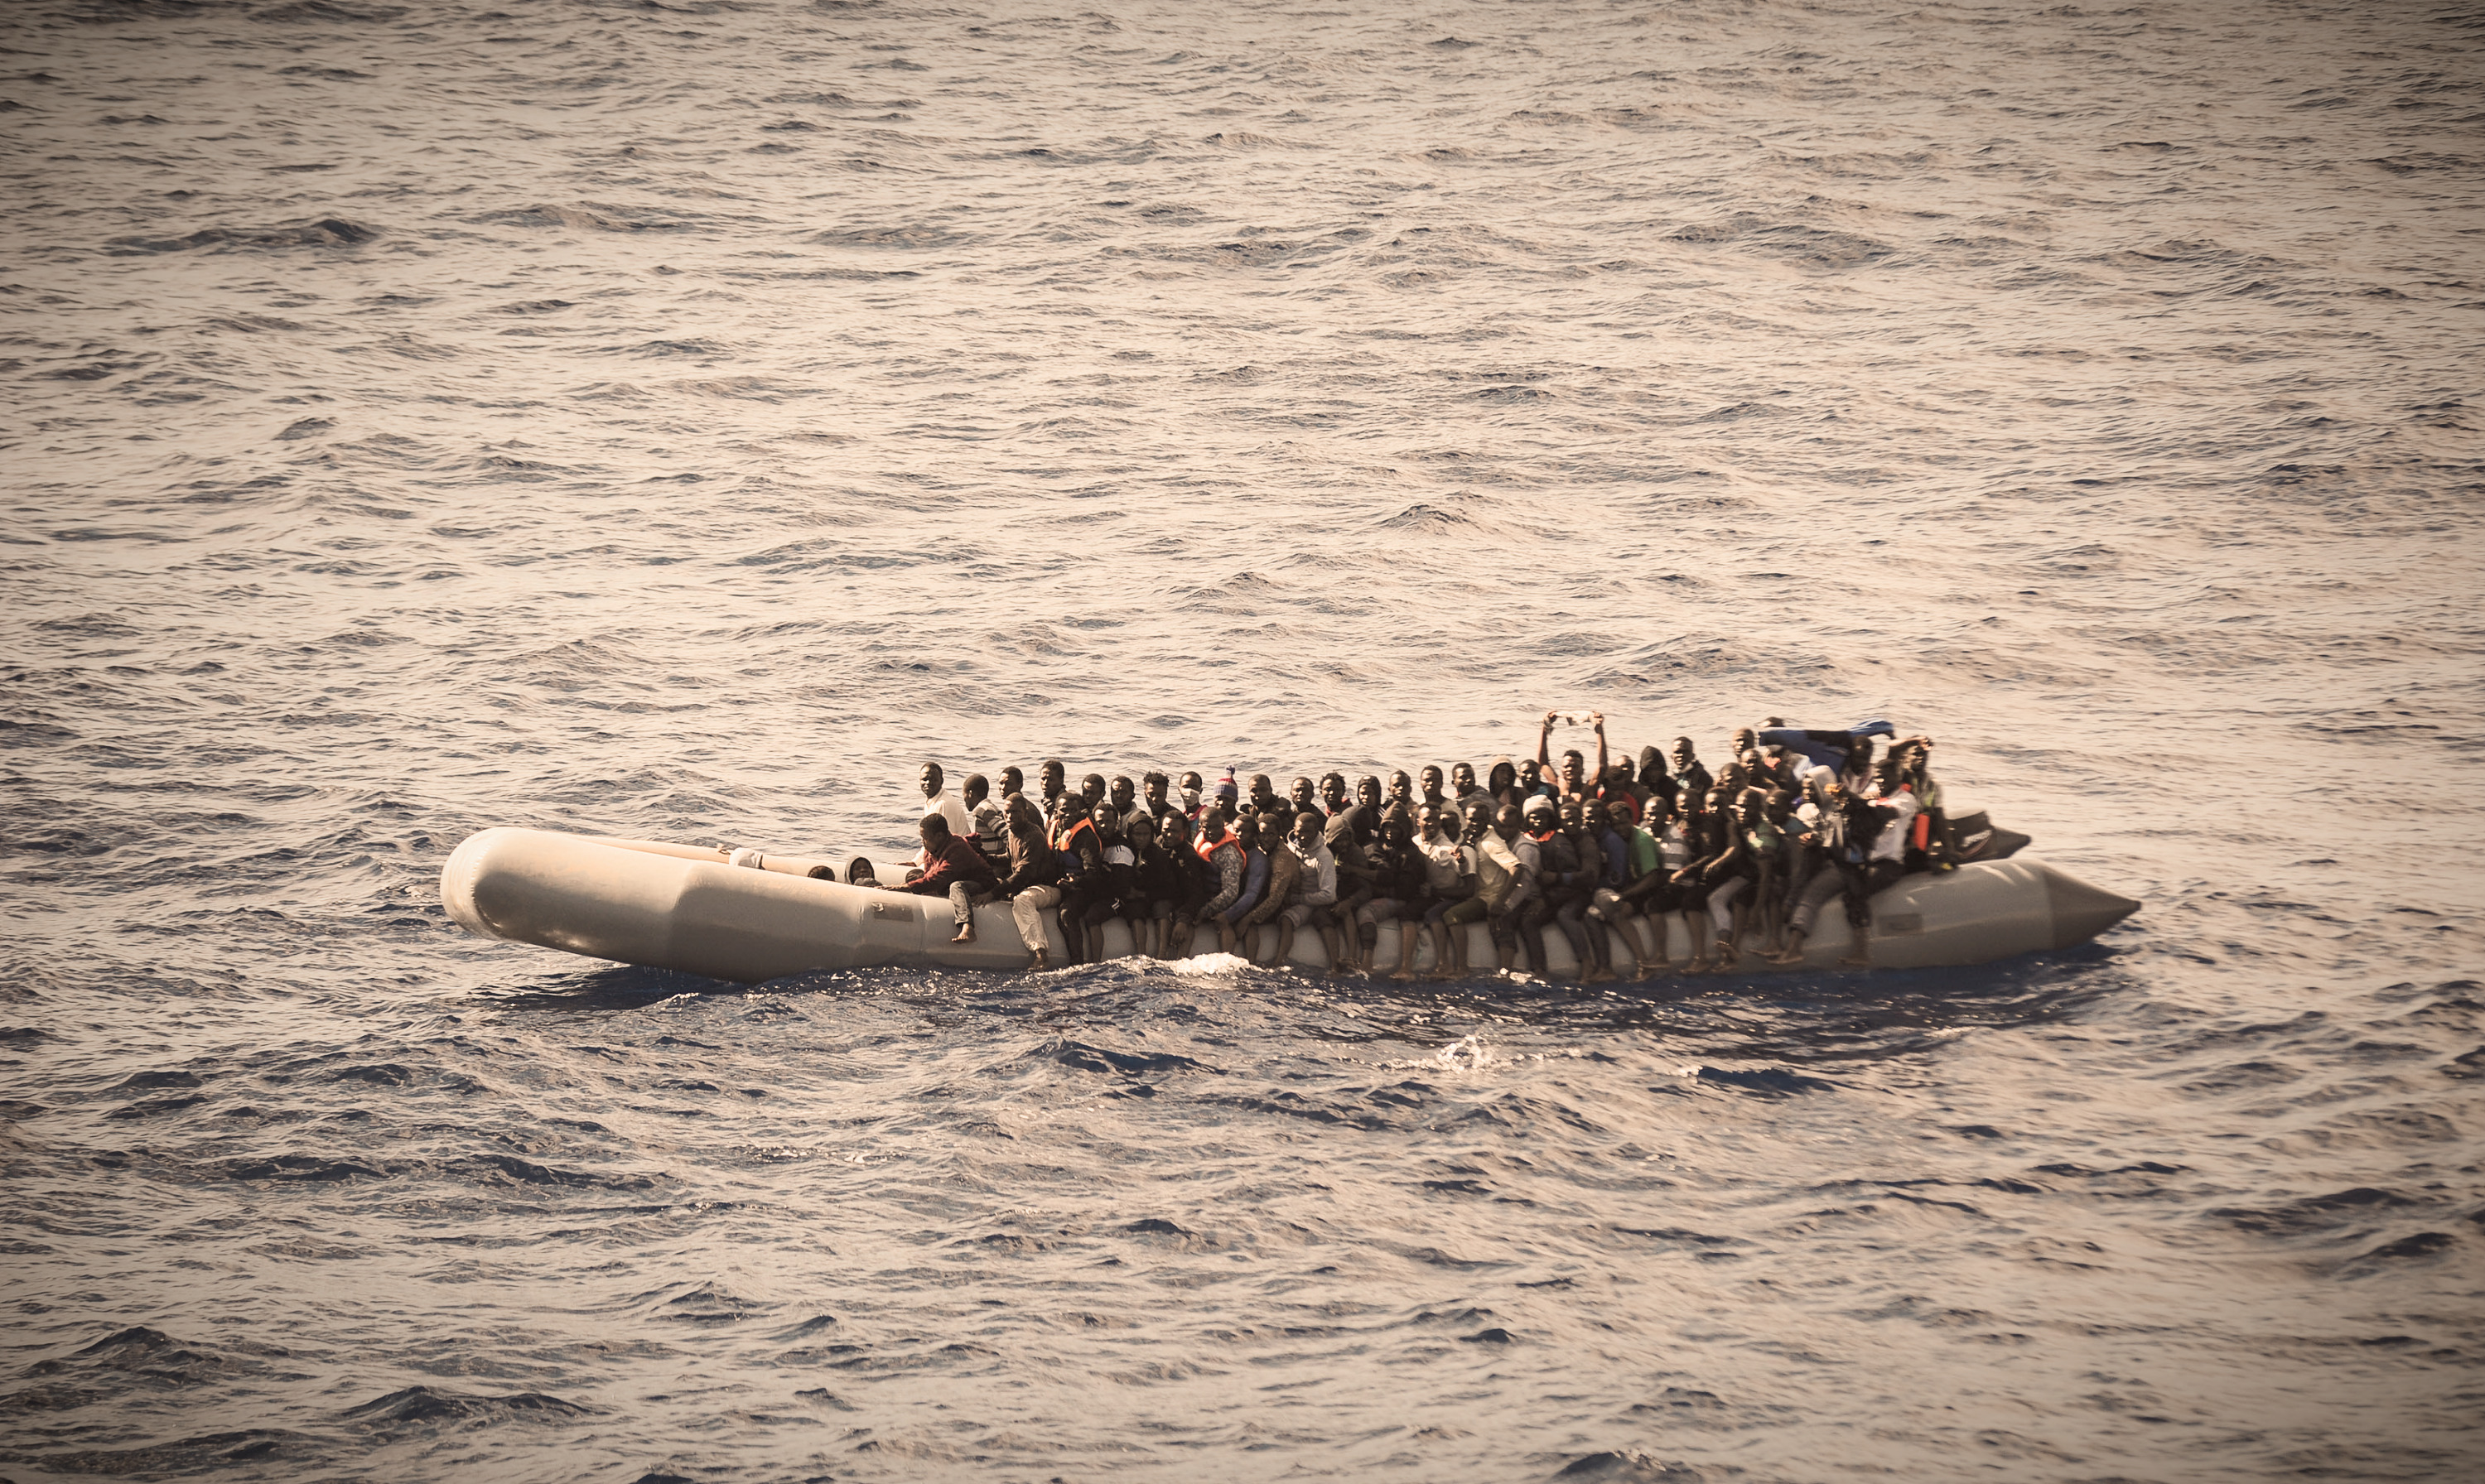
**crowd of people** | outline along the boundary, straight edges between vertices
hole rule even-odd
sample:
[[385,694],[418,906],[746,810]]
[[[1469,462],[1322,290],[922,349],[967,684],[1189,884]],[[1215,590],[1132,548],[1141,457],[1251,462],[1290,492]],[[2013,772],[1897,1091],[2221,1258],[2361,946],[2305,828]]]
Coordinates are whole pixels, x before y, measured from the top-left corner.
[[[1198,771],[1070,779],[1059,760],[1042,763],[1032,795],[1019,767],[969,776],[953,795],[938,763],[922,766],[921,852],[889,890],[948,897],[960,944],[975,940],[974,907],[1006,899],[1032,970],[1052,966],[1042,911],[1055,908],[1070,962],[1099,958],[1106,924],[1120,919],[1144,956],[1186,958],[1213,929],[1216,950],[1282,966],[1305,929],[1322,938],[1331,973],[1376,973],[1383,925],[1396,924],[1392,978],[1414,979],[1418,935],[1431,939],[1434,979],[1518,965],[1545,977],[1546,929],[1562,932],[1586,983],[1671,972],[1666,916],[1683,913],[1694,948],[1681,972],[1726,970],[1751,950],[1777,963],[1793,963],[1832,897],[1855,930],[1846,964],[1865,963],[1871,898],[1909,871],[1954,869],[1957,847],[1928,763],[1933,742],[1877,720],[1843,729],[1788,728],[1780,718],[1734,733],[1724,765],[1712,774],[1687,737],[1622,762],[1609,757],[1602,714],[1589,714],[1596,753],[1548,751],[1559,713],[1546,713],[1533,759],[1496,759],[1480,778],[1467,763],[1349,779],[1339,772],[1296,777],[1282,796],[1266,773],[1239,785],[1229,768],[1212,788]],[[1498,963],[1468,964],[1468,924],[1486,925]],[[848,864],[853,885],[883,886],[868,860]]]

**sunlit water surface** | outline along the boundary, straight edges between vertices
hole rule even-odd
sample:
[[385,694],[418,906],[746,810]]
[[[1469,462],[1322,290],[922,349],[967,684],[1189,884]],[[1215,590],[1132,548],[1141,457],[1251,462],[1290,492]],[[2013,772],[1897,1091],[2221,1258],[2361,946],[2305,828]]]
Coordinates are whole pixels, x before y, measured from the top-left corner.
[[[664,1479],[2461,1479],[2485,1462],[2478,888],[2480,31],[2473,13],[2427,6],[1160,5],[1063,13],[878,5],[30,0],[5,17],[5,1292],[0,1442],[10,1478]],[[1036,978],[831,974],[747,990],[474,939],[441,915],[435,874],[465,833],[499,823],[879,855],[902,841],[916,762],[1358,771],[1525,750],[1544,706],[1601,707],[1628,748],[1778,715],[1930,730],[1948,784],[2144,911],[2090,947],[1965,971],[1684,982],[1598,992],[1496,980],[1416,993],[1286,974],[1121,962]]]

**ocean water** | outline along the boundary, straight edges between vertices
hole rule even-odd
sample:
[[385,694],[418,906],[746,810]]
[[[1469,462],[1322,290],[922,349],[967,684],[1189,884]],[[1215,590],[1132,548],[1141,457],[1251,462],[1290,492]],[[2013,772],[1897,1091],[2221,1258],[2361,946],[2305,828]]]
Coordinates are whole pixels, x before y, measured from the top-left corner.
[[[2,779],[0,1464],[8,1478],[374,1479],[2457,1480],[2485,1474],[2485,959],[2477,944],[2485,22],[2451,5],[1155,4],[1070,12],[970,4],[24,0],[0,14]],[[443,916],[436,873],[467,832],[504,823],[884,856],[905,840],[917,763],[1357,772],[1524,751],[1545,707],[1603,709],[1622,746],[1881,715],[1938,738],[1937,772],[2056,862],[2146,905],[2094,945],[1967,970],[1576,986],[1495,978],[1418,991],[1288,973],[1122,962],[1032,977],[831,973],[749,990],[473,938]]]

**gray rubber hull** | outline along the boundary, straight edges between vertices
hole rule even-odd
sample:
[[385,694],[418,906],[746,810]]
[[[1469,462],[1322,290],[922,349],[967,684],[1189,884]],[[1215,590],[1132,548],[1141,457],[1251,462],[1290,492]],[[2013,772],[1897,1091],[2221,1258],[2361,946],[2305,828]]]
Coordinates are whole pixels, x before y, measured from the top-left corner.
[[[809,878],[810,860],[768,858],[764,869],[731,866],[712,849],[496,827],[463,841],[443,868],[442,898],[451,917],[478,933],[589,957],[752,985],[818,969],[893,966],[1017,970],[1027,956],[1006,903],[978,908],[976,942],[955,946],[948,901]],[[1907,877],[1874,899],[1870,958],[1874,968],[1967,965],[2085,942],[2129,916],[2140,904],[2094,887],[2040,860],[2016,857]],[[1824,969],[1846,958],[1852,938],[1835,900],[1824,910],[1800,965],[1766,965],[1747,952],[1737,969]],[[1669,960],[1679,965],[1692,958],[1694,938],[1681,913],[1664,919]],[[1549,968],[1560,977],[1578,969],[1562,933],[1548,923],[1543,932]],[[1470,925],[1468,962],[1488,967],[1496,961],[1482,925]],[[1316,968],[1325,962],[1317,933],[1297,933],[1294,959]],[[1129,933],[1116,922],[1106,927],[1106,956],[1131,952]],[[1383,924],[1379,962],[1394,963],[1397,931]],[[1046,931],[1057,964],[1063,945],[1052,912],[1046,912]],[[1418,967],[1430,967],[1430,950],[1418,933]]]

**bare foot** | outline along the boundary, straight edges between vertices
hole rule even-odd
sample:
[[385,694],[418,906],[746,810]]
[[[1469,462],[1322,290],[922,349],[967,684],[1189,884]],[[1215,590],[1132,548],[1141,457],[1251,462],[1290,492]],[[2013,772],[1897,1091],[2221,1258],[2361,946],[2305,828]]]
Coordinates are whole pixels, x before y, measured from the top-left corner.
[[950,941],[954,944],[969,944],[975,941],[975,932],[972,925],[967,925],[959,929]]

